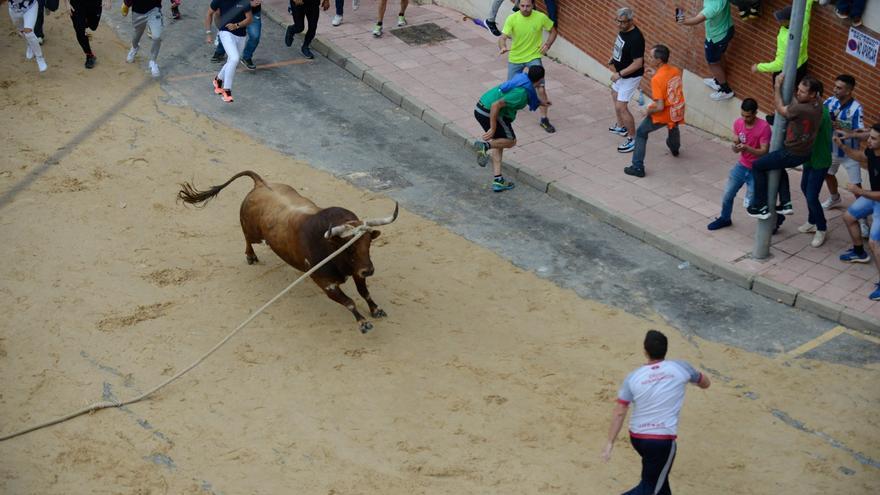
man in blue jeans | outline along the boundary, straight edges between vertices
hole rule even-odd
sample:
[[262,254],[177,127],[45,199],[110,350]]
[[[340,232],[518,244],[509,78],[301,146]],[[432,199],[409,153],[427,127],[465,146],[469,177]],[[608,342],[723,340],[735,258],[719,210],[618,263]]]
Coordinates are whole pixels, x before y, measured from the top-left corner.
[[821,121],[823,104],[817,98],[822,92],[822,84],[811,76],[805,76],[797,87],[792,103],[787,106],[783,103],[781,91],[784,76],[780,75],[775,82],[775,107],[777,112],[788,120],[783,148],[772,152],[758,159],[753,165],[753,171],[755,187],[754,201],[747,209],[748,215],[762,220],[769,218],[771,214],[768,205],[768,180],[767,172],[771,170],[781,170],[778,193],[780,202],[775,211],[779,214],[788,215],[793,214],[788,177],[785,169],[798,166],[809,160]]
[[[252,22],[247,27],[247,39],[243,53],[240,62],[249,70],[253,71],[257,68],[252,59],[253,54],[259,44],[261,35],[261,4],[262,0],[250,0],[251,10],[253,18]],[[226,57],[226,53],[222,43],[218,43],[211,60],[215,62],[220,62]]]

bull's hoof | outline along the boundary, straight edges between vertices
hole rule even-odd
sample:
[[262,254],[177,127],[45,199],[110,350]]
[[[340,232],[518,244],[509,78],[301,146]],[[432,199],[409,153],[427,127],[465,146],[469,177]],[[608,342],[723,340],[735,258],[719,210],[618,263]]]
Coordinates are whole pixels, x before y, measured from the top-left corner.
[[359,327],[361,334],[365,334],[373,328],[373,326],[370,322],[366,321],[361,321]]
[[382,309],[380,308],[376,308],[375,310],[371,312],[371,313],[374,318],[379,318],[386,317],[388,316],[386,312]]
[[259,261],[257,257],[258,256],[248,256],[250,255],[246,256],[248,265],[252,265],[258,262]]

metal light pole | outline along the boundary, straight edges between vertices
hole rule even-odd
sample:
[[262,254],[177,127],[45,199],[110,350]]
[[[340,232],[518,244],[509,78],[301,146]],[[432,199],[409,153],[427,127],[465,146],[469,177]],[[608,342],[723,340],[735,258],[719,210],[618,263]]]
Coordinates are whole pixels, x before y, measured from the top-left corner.
[[[811,0],[792,0],[792,10],[789,25],[789,39],[784,61],[783,72],[784,78],[781,90],[784,104],[789,105],[794,89],[803,28],[803,22],[806,10],[806,2]],[[758,221],[756,229],[754,247],[752,255],[754,259],[766,259],[769,255],[771,237],[777,221],[775,210],[781,170],[774,170],[768,172],[768,206],[773,214],[767,219]],[[769,150],[771,152],[782,148],[786,124],[785,120],[777,111],[772,130],[772,137]]]

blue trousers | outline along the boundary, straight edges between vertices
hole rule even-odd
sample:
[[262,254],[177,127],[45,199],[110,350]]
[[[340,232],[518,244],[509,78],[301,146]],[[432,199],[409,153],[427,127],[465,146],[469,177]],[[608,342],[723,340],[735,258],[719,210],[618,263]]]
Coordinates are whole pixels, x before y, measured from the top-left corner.
[[738,162],[731,168],[722,199],[722,210],[719,218],[726,220],[731,220],[733,204],[736,195],[743,185],[747,185],[747,197],[751,203],[754,193],[754,182],[751,171],[740,163]]
[[631,443],[642,459],[641,481],[637,486],[622,495],[672,495],[668,479],[674,460],[677,448],[675,440],[656,440],[640,439],[630,437]]
[[665,123],[654,124],[650,116],[646,116],[644,120],[639,125],[636,131],[635,144],[631,165],[636,168],[644,169],[644,160],[646,152],[646,147],[649,133],[662,128],[667,127],[668,131],[666,142],[668,148],[673,152],[677,153],[680,148],[680,133],[678,125],[670,128]]
[[[254,53],[260,41],[261,33],[261,13],[253,16],[252,23],[246,27],[247,33],[247,40],[241,58],[247,60],[251,60]],[[215,50],[215,56],[220,57],[226,54],[222,43],[219,42]]]
[[753,206],[759,208],[768,205],[768,183],[767,172],[771,170],[781,170],[778,192],[780,204],[784,204],[791,201],[789,181],[787,173],[785,169],[795,167],[804,163],[809,159],[809,155],[796,155],[783,148],[767,154],[757,159],[753,164],[753,171],[755,189]]
[[806,199],[808,210],[808,222],[816,226],[817,230],[822,231],[827,230],[827,225],[822,206],[819,197],[820,192],[824,183],[828,168],[814,169],[804,166],[801,184],[801,189]]

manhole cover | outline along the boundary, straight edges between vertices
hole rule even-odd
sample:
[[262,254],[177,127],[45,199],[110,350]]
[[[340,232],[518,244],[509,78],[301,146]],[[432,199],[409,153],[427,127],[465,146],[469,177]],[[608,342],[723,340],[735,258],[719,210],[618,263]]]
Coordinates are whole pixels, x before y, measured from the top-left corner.
[[457,39],[452,34],[434,23],[428,23],[424,24],[414,25],[392,30],[390,32],[401,40],[410,45],[421,45],[441,42],[452,39]]

